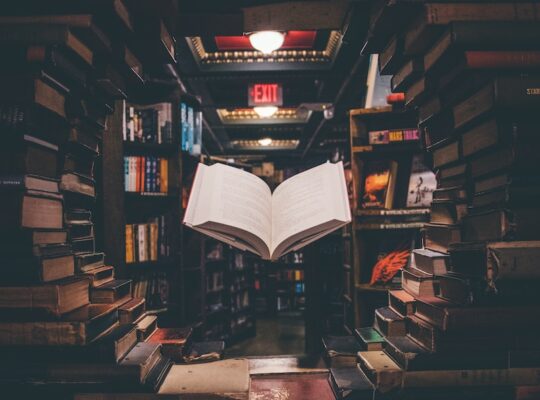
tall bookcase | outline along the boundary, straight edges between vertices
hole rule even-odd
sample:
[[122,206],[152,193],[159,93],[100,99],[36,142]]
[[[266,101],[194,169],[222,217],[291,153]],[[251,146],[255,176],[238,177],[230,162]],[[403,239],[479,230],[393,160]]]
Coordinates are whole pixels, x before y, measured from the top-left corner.
[[[102,232],[104,249],[111,264],[115,265],[118,277],[133,279],[134,285],[142,281],[148,281],[146,287],[142,287],[149,311],[163,316],[162,321],[172,320],[175,324],[181,322],[182,279],[180,267],[181,263],[181,236],[180,224],[182,212],[182,154],[180,147],[178,100],[166,98],[152,98],[145,102],[139,100],[136,105],[152,104],[166,102],[171,104],[172,136],[173,140],[168,143],[146,143],[124,141],[126,129],[126,108],[128,104],[124,101],[117,101],[114,114],[108,120],[108,131],[103,140],[102,172],[103,176],[102,196],[103,200],[102,214],[103,226]],[[169,247],[168,256],[159,256],[157,260],[126,262],[126,225],[144,223],[155,217],[166,216],[167,224],[167,242]],[[125,157],[151,157],[167,159],[168,192],[126,191],[125,182]]]
[[[417,247],[420,243],[420,230],[429,217],[429,208],[421,207],[406,207],[413,156],[423,152],[419,140],[397,140],[374,145],[369,143],[369,133],[379,131],[399,131],[416,128],[416,116],[409,111],[397,110],[390,107],[350,110],[350,132],[351,164],[354,192],[352,227],[350,231],[350,267],[345,262],[344,273],[344,280],[349,280],[351,289],[345,297],[345,329],[350,332],[357,328],[373,324],[374,309],[387,304],[387,291],[399,286],[400,271],[388,284],[370,284],[373,268],[379,257],[402,243],[410,247]],[[397,164],[394,178],[396,183],[393,192],[393,204],[391,208],[362,208],[360,200],[364,190],[363,186],[369,163],[386,158]]]

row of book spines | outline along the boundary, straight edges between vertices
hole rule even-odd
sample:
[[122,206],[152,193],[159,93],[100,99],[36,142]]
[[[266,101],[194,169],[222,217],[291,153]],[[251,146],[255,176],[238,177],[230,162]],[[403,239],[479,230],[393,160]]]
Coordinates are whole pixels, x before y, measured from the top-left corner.
[[124,184],[124,189],[126,192],[147,193],[168,193],[168,159],[151,156],[129,156],[124,158],[124,173],[125,177]]
[[304,271],[302,270],[284,270],[286,271],[281,271],[278,275],[278,280],[299,281],[304,280]]
[[198,155],[201,153],[202,139],[202,115],[201,111],[197,111],[193,108],[184,103],[180,103],[181,131],[181,149],[194,155]]
[[138,280],[132,282],[132,296],[135,298],[145,298],[148,307],[157,307],[166,306],[168,303],[169,287],[169,283],[165,274],[155,274],[155,275]]
[[172,124],[172,112],[170,103],[163,103],[163,110],[155,109],[145,109],[139,110],[134,107],[127,107],[126,114],[126,128],[124,138],[125,141],[147,143],[174,143]]
[[129,224],[125,226],[126,254],[126,263],[130,263],[152,261],[158,261],[160,257],[168,257],[170,254],[170,248],[167,239],[167,228],[162,216],[159,222],[155,222],[142,224]]
[[398,129],[386,130],[368,131],[368,141],[370,145],[379,145],[409,142],[415,142],[419,141],[420,137],[419,130],[416,128],[412,128],[408,129]]

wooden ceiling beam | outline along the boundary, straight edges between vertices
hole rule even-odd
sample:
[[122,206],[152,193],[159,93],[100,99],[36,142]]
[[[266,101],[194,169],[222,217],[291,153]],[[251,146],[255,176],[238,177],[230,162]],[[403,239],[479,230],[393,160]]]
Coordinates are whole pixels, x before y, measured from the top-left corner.
[[241,12],[224,14],[204,13],[185,13],[180,12],[176,31],[177,37],[190,37],[206,35],[211,36],[225,35],[226,36],[234,36],[243,34],[243,16]]
[[277,30],[281,31],[294,30],[315,30],[320,29],[337,30],[341,30],[345,21],[349,8],[349,3],[344,0],[336,0],[332,1],[302,1],[288,2],[243,8],[243,28],[245,32],[250,32],[266,30]]

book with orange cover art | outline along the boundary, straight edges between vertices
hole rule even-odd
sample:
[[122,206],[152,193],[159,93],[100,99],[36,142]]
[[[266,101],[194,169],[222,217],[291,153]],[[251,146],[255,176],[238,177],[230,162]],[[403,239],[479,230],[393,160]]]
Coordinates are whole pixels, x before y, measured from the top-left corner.
[[393,198],[397,172],[397,162],[389,160],[379,160],[367,163],[365,168],[361,204],[361,208],[383,208],[390,209],[393,205]]

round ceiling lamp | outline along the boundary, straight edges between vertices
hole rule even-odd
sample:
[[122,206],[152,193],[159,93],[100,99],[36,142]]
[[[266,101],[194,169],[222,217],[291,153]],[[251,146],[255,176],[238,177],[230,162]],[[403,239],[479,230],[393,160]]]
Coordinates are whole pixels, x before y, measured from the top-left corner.
[[269,54],[278,49],[284,44],[285,34],[277,31],[259,31],[249,35],[249,39],[252,46],[257,50],[265,54]]
[[272,144],[272,139],[270,138],[261,138],[263,139],[259,139],[258,142],[261,146],[268,146]]
[[253,108],[254,112],[261,118],[269,118],[276,114],[278,110],[278,106],[258,106]]

